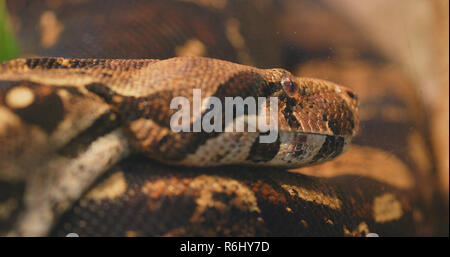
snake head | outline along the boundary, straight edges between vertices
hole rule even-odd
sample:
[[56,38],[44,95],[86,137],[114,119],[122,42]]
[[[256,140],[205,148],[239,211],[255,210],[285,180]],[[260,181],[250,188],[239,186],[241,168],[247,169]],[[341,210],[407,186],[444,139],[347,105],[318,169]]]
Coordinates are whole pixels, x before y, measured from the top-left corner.
[[355,136],[359,128],[358,109],[358,99],[356,93],[350,89],[325,80],[310,78],[296,77],[287,71],[280,69],[270,69],[269,85],[273,96],[279,98],[279,108],[278,122],[280,130],[294,131],[298,132],[340,136]]
[[[358,110],[358,98],[352,90],[328,81],[317,79],[296,77],[284,69],[271,69],[266,71],[266,77],[269,96],[278,98],[278,140],[270,146],[262,144],[255,144],[250,154],[255,162],[261,162],[265,165],[292,167],[297,167],[317,164],[335,158],[346,150],[352,139],[357,133],[359,127]],[[267,149],[275,149],[271,157],[267,158]]]

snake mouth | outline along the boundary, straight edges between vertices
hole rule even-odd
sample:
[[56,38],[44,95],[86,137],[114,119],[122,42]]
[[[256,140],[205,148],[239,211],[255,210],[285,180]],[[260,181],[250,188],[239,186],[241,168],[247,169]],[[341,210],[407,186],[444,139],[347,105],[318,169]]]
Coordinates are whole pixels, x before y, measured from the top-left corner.
[[291,168],[295,168],[319,164],[335,158],[345,152],[350,144],[352,138],[348,136],[340,136],[321,134],[286,131],[284,132],[280,132],[279,139],[279,149],[275,156],[270,160],[260,164],[263,165]]
[[[170,164],[186,166],[202,166],[206,167],[228,165],[270,166],[286,169],[303,167],[318,164],[334,158],[345,152],[351,142],[351,136],[340,136],[298,132],[290,131],[281,131],[274,142],[268,143],[263,143],[258,140],[259,132],[238,132],[222,133],[216,137],[209,139],[197,147],[195,151],[188,153],[176,161],[172,162]],[[166,159],[161,159],[162,162],[169,163]]]

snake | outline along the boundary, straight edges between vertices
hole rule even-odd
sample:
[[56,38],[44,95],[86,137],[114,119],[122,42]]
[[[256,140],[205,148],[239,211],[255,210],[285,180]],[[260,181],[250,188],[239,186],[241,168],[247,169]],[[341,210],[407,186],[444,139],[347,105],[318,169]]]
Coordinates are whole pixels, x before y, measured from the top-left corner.
[[[22,169],[34,167],[36,175],[29,176],[33,181],[26,181],[24,210],[21,233],[28,234],[34,220],[41,220],[40,225],[46,225],[45,217],[56,217],[75,199],[102,173],[132,152],[142,153],[151,158],[168,164],[189,166],[248,165],[259,165],[285,167],[299,167],[319,163],[335,157],[344,152],[358,128],[357,108],[358,104],[355,93],[344,87],[322,80],[295,77],[286,70],[278,69],[260,69],[204,57],[179,57],[165,60],[114,60],[47,58],[37,59],[19,59],[3,63],[0,70],[2,108],[5,115],[18,116],[22,122],[6,124],[1,141],[10,152],[17,153],[25,147],[17,142],[26,134],[33,138],[44,137],[40,144],[32,145],[33,152],[16,155],[2,154],[2,162],[13,168],[2,167],[4,177],[13,177],[27,172],[15,169],[16,165]],[[272,143],[259,142],[258,137],[264,131],[250,132],[222,132],[200,133],[190,132],[176,133],[171,129],[170,118],[175,114],[168,104],[173,98],[182,96],[193,101],[192,89],[201,89],[205,97],[215,96],[224,103],[226,97],[274,97],[278,98],[278,138]],[[68,173],[51,185],[45,183],[45,177],[53,176],[52,165],[59,162],[58,168]],[[40,160],[46,159],[33,151],[41,152],[48,156],[58,153],[41,168]],[[43,124],[33,118],[48,115]],[[86,134],[91,135],[86,146],[81,145]],[[201,119],[209,112],[207,108],[202,110]],[[48,199],[34,199],[37,195],[50,197]],[[73,157],[63,161],[60,155]],[[234,120],[241,119],[244,114],[237,115]],[[32,232],[40,235],[47,230]],[[44,182],[40,186],[30,184]],[[91,134],[94,130],[104,132]],[[59,196],[55,200],[53,194]]]
[[[413,82],[349,28],[340,16],[328,11],[318,11],[319,3],[309,1],[277,2],[246,1],[238,4],[233,1],[128,1],[90,1],[44,2],[23,0],[7,2],[25,56],[62,56],[18,59],[2,63],[0,79],[2,139],[1,165],[0,230],[2,235],[40,235],[63,236],[73,232],[83,236],[303,236],[364,236],[374,232],[382,236],[399,235],[429,235],[438,230],[433,185],[431,158],[428,150],[426,124],[420,103],[411,89]],[[278,123],[280,127],[276,143],[264,144],[258,142],[258,133],[172,133],[169,127],[170,119],[177,110],[169,108],[169,100],[180,95],[192,100],[194,87],[201,89],[202,97],[251,97],[278,97]],[[310,22],[308,9],[328,22],[328,30]],[[346,52],[349,42],[358,55]],[[200,117],[207,116],[209,109],[205,106]],[[274,24],[264,17],[271,17],[281,23]],[[310,31],[323,31],[323,38]]]

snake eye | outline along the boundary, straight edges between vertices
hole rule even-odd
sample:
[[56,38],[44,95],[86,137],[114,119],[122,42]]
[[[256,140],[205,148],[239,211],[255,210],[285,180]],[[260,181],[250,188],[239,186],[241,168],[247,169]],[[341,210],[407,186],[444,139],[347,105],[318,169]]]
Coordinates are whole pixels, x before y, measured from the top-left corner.
[[281,80],[281,84],[285,92],[289,97],[293,97],[297,94],[298,90],[298,86],[297,85],[292,79],[290,76],[283,76]]

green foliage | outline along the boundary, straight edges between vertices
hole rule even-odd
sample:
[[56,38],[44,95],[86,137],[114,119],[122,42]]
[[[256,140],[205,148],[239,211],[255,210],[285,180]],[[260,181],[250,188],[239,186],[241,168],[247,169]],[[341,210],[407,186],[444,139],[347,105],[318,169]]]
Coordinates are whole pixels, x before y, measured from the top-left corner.
[[9,27],[7,14],[5,0],[0,0],[0,62],[18,57],[18,46],[16,41],[13,36],[13,34],[10,27]]

